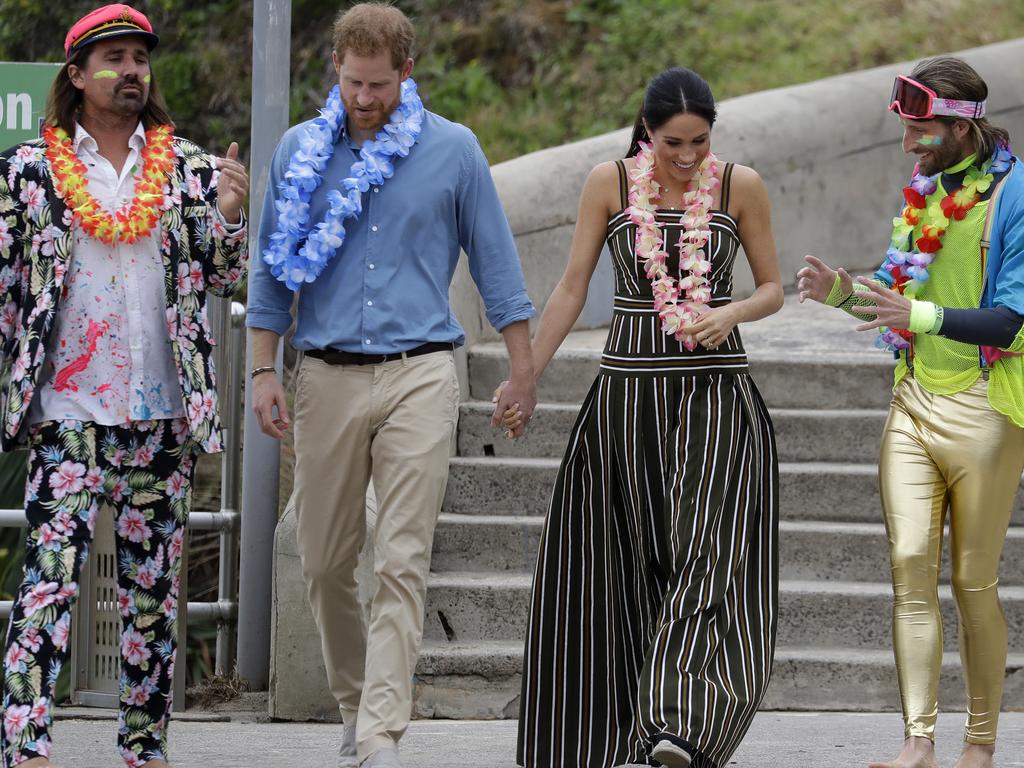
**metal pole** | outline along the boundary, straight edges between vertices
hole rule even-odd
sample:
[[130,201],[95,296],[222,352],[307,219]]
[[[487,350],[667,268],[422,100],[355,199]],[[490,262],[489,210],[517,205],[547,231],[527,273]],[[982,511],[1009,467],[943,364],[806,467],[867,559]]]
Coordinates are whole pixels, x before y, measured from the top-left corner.
[[[245,333],[244,329],[245,307],[237,302],[231,302],[222,335],[229,340],[225,357],[226,389],[223,410],[230,415],[229,428],[226,433],[222,466],[222,508],[238,509],[241,451],[242,397]],[[222,529],[220,536],[218,591],[218,601],[235,603],[238,583],[238,531],[230,529]],[[215,661],[215,675],[228,675],[234,670],[237,629],[234,623],[225,621],[218,624]]]
[[[243,467],[238,626],[238,673],[256,689],[265,689],[269,681],[273,537],[277,522],[279,455],[278,442],[262,434],[252,412],[251,389],[246,386]],[[253,30],[251,147],[250,242],[253,261],[259,257],[256,237],[271,158],[277,143],[289,124],[289,102],[291,2],[287,0],[255,0]],[[245,371],[251,369],[251,350],[247,350]],[[280,369],[282,358],[280,349],[276,363]]]

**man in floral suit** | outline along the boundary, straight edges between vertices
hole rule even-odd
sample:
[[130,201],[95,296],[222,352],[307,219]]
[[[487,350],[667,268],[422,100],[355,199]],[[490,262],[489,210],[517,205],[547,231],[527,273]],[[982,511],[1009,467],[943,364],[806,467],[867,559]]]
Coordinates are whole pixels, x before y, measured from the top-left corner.
[[50,91],[44,139],[22,144],[0,155],[0,326],[3,363],[10,373],[0,395],[0,448],[30,447],[25,509],[29,525],[24,576],[11,618],[4,661],[2,750],[4,766],[49,766],[52,692],[68,649],[70,613],[100,504],[110,504],[116,517],[119,610],[122,615],[119,750],[128,766],[166,767],[168,721],[174,668],[179,569],[197,454],[222,449],[205,301],[207,293],[231,295],[244,275],[247,253],[242,207],[248,180],[233,143],[225,158],[214,158],[194,144],[176,137],[150,71],[149,54],[158,41],[146,16],[125,5],[107,5],[80,19],[64,40],[67,60]]

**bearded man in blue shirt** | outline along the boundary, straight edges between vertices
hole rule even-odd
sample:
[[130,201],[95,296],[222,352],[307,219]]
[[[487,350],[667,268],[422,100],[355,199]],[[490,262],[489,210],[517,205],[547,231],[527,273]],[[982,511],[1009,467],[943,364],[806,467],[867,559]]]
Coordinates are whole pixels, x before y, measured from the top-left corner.
[[[273,367],[279,339],[290,326],[293,292],[298,294],[294,347],[303,352],[295,390],[295,505],[303,573],[322,644],[329,684],[344,721],[339,766],[400,767],[397,746],[411,716],[413,675],[423,628],[424,602],[434,528],[444,494],[460,396],[452,352],[465,338],[448,302],[448,289],[463,248],[491,324],[503,334],[511,359],[510,382],[500,395],[495,414],[515,405],[528,419],[536,399],[527,321],[533,314],[512,236],[479,144],[469,129],[424,110],[411,77],[413,26],[396,7],[364,2],[339,15],[335,24],[333,60],[339,81],[320,117],[289,129],[275,152],[263,210],[259,249],[250,277],[248,319],[253,355],[254,410],[264,433],[280,439],[289,422],[284,389]],[[364,628],[353,574],[365,535],[365,493],[372,478],[378,503],[374,545],[377,584],[368,628]]]

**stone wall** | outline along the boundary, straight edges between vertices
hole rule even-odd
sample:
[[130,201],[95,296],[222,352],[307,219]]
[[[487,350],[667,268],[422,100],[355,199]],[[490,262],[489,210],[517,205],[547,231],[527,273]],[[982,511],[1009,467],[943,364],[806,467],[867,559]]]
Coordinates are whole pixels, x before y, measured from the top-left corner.
[[[883,258],[892,219],[901,204],[899,191],[912,170],[913,161],[902,153],[899,119],[886,109],[894,75],[911,71],[912,61],[722,101],[713,135],[714,150],[721,158],[754,167],[765,181],[773,204],[773,222],[784,283],[789,290],[807,252],[854,270],[873,270]],[[531,298],[541,310],[567,261],[582,183],[591,168],[600,162],[621,157],[628,146],[630,129],[623,130],[526,155],[493,167],[493,174],[517,241]],[[1024,149],[1024,38],[957,53],[973,65],[990,84],[989,115],[994,123],[1008,129]],[[470,343],[499,338],[487,320],[463,260],[450,294]],[[577,329],[605,326],[611,316],[612,276],[607,257],[602,257]],[[752,291],[752,281],[744,259],[740,259],[736,275],[736,295],[743,296]]]

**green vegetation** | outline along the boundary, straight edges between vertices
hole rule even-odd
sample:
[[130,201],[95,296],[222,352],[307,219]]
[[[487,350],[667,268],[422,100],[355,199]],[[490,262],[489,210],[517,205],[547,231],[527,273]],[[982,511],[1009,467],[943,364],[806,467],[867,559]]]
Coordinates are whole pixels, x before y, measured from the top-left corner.
[[[652,75],[672,65],[686,65],[705,75],[719,98],[812,80],[857,69],[1024,36],[1024,2],[978,4],[970,0],[465,0],[400,0],[396,3],[414,18],[419,35],[416,75],[429,108],[473,128],[493,162],[631,124],[644,86]],[[217,151],[236,138],[246,149],[249,123],[252,3],[234,0],[187,3],[182,0],[143,0],[137,3],[150,17],[163,40],[154,63],[157,77],[182,132]],[[331,83],[331,22],[339,9],[352,3],[320,0],[292,0],[292,121],[312,116]],[[97,5],[99,0],[73,0],[47,5],[25,0],[0,0],[0,60],[61,60],[63,33],[74,19]]]

